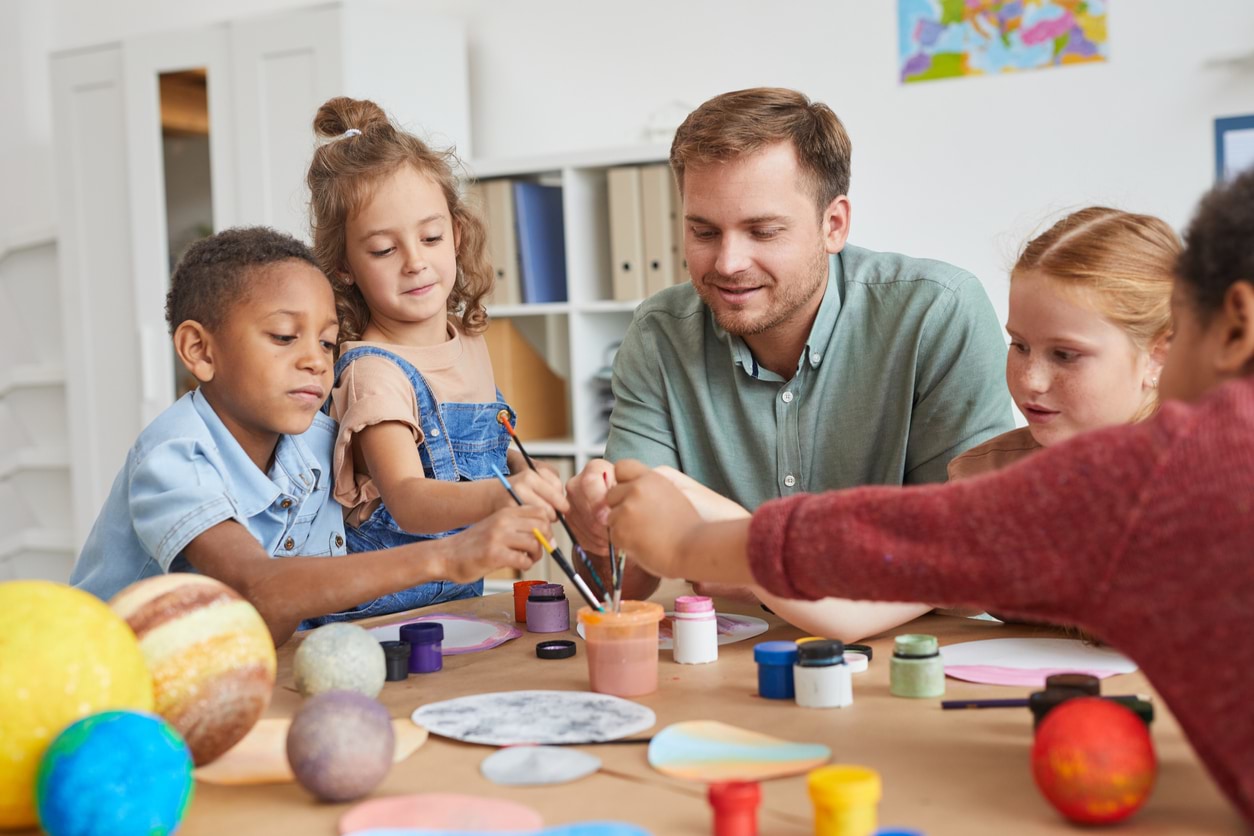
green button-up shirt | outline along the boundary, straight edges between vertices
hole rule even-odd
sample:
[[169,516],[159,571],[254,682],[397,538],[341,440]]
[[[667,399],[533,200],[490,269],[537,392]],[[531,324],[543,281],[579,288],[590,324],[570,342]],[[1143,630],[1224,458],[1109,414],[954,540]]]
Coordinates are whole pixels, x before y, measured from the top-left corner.
[[945,263],[847,246],[830,260],[828,285],[794,378],[787,380],[759,365],[745,342],[719,327],[690,284],[669,288],[640,304],[617,354],[613,371],[614,406],[605,456],[611,460],[635,458],[653,466],[669,465],[750,509],[776,497],[870,484],[902,484],[944,481],[949,460],[974,445],[1014,427],[1004,377],[1006,346],[995,313],[980,283],[973,275]]

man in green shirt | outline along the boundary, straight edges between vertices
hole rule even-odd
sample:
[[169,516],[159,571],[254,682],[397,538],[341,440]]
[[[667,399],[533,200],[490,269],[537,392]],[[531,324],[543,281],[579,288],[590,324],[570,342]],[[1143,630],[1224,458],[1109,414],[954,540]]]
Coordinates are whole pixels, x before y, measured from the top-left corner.
[[[683,197],[685,253],[693,283],[661,291],[640,305],[615,358],[613,384],[616,399],[606,451],[608,461],[631,458],[680,471],[691,498],[710,513],[737,513],[777,497],[869,484],[905,484],[943,481],[950,458],[1014,426],[1004,378],[1005,340],[983,288],[974,276],[948,264],[848,246],[850,141],[834,112],[794,91],[761,88],[719,95],[693,112],[676,133],[670,160]],[[927,611],[927,605],[857,604],[830,600],[819,604],[788,604],[788,620],[838,638],[881,631]],[[586,549],[603,553],[607,461],[597,459],[570,481],[571,522]],[[658,581],[633,567],[625,581],[624,597],[646,597]]]

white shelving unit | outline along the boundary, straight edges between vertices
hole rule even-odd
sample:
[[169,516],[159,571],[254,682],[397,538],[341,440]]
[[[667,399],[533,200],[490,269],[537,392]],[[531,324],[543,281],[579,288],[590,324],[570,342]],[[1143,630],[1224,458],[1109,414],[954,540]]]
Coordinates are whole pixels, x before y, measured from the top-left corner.
[[67,445],[66,392],[67,375],[58,315],[60,308],[57,281],[57,241],[53,229],[16,230],[0,242],[0,436],[4,441],[0,451],[0,580],[35,577],[61,581],[67,580],[74,556],[69,498],[71,457]]
[[640,300],[622,301],[613,299],[611,272],[607,171],[614,167],[660,163],[668,160],[669,148],[657,145],[642,145],[515,160],[480,160],[466,163],[467,176],[479,180],[502,178],[531,180],[562,186],[568,301],[562,303],[524,304],[488,307],[490,318],[510,319],[568,383],[571,438],[523,440],[532,456],[572,458],[576,472],[603,452],[606,429],[598,403],[603,383],[595,376],[606,364],[606,351],[623,337]]

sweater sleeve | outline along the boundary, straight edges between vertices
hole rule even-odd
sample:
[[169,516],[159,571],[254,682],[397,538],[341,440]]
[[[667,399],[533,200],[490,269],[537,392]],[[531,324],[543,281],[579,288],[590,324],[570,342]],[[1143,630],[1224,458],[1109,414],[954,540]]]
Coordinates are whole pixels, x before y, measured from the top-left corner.
[[755,512],[750,531],[749,552],[753,574],[760,585],[778,596],[812,599],[829,596],[871,600],[930,601],[999,609],[1020,617],[1083,624],[1104,598],[1130,532],[1136,527],[1145,492],[1171,444],[1169,427],[1156,420],[1144,424],[1094,432],[1049,449],[1002,470],[956,483],[903,488],[871,487],[773,500]]

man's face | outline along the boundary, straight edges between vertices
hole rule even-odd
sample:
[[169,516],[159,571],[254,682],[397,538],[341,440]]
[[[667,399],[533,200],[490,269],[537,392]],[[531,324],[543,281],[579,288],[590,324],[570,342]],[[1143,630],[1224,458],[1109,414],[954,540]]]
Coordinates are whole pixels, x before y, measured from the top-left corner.
[[813,189],[801,171],[791,142],[781,142],[736,159],[687,167],[684,174],[684,246],[693,285],[722,328],[738,336],[753,336],[812,315],[822,297],[828,274],[828,253],[838,252],[844,244],[844,230],[836,237],[828,233],[828,214],[817,209]]

